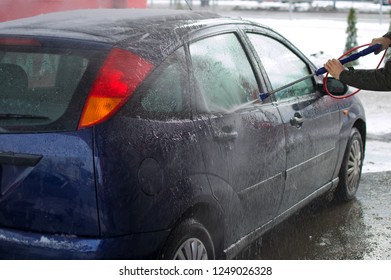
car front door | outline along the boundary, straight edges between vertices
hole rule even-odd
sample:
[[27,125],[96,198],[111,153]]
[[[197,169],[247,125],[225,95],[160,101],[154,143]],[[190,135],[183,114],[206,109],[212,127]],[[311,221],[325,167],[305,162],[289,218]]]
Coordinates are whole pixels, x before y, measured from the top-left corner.
[[310,77],[311,71],[309,66],[304,59],[281,41],[265,35],[249,32],[247,34],[255,49],[268,76],[272,89],[276,89],[304,77],[309,76],[304,80],[277,92],[272,97],[282,117],[285,128],[287,158],[285,191],[279,211],[279,215],[322,188],[330,186],[335,169],[338,152],[338,143],[340,127],[340,115],[336,102],[329,97],[318,92],[314,78]]
[[234,31],[207,37],[189,44],[194,82],[195,94],[198,101],[198,113],[194,120],[203,153],[209,180],[214,194],[221,204],[227,216],[226,224],[231,228],[227,238],[237,238],[250,232],[271,220],[276,214],[281,197],[283,185],[283,173],[285,165],[285,141],[283,127],[278,111],[271,103],[261,105],[258,100],[259,87],[251,64],[238,36]]

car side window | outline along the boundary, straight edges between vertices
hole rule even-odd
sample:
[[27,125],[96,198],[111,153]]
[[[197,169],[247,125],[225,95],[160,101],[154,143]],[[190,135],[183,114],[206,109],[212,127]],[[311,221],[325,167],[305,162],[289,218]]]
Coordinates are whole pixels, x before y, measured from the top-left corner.
[[[247,34],[255,49],[265,69],[273,89],[277,89],[301,78],[311,74],[308,67],[305,62],[288,48],[280,42],[267,36],[253,33],[249,33]],[[312,78],[308,78],[287,88],[277,92],[275,95],[277,100],[307,95],[312,93],[316,90]]]
[[244,50],[237,36],[233,33],[227,33],[206,38],[190,44],[190,51],[194,76],[197,87],[201,94],[206,106],[206,110],[210,112],[229,112],[242,105],[258,98],[258,85],[252,68]]
[[186,81],[183,74],[187,72],[185,61],[185,56],[183,48],[181,48],[163,62],[157,71],[157,77],[153,79],[145,93],[141,99],[141,106],[144,111],[148,112],[168,114],[173,113],[180,112],[183,110],[184,104],[183,100],[184,90],[183,88]]

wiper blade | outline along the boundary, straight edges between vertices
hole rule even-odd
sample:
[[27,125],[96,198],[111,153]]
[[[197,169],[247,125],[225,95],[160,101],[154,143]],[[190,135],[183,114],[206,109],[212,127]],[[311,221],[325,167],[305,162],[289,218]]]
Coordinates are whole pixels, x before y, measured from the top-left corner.
[[35,115],[25,114],[14,114],[10,113],[8,114],[0,114],[0,119],[38,119],[45,120],[49,119],[48,117],[44,116]]

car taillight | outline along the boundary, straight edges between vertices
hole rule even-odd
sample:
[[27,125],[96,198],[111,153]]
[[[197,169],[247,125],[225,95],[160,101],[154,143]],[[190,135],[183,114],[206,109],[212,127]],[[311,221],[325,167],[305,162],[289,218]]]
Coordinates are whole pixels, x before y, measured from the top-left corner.
[[103,64],[91,89],[82,113],[78,128],[80,129],[103,122],[109,118],[119,110],[124,103],[128,100],[135,90],[145,78],[152,69],[153,65],[144,59],[133,53],[122,49],[114,48],[109,54]]

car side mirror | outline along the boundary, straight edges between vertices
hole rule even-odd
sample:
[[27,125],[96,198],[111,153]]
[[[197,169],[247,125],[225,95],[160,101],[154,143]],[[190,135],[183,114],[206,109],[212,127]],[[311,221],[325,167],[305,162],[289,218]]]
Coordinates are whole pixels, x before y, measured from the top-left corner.
[[[341,96],[347,93],[348,89],[348,86],[340,81],[334,78],[330,77],[328,77],[326,82],[327,84],[326,85],[328,90],[332,95]],[[319,87],[322,93],[326,94],[322,83],[322,85],[319,85]]]

